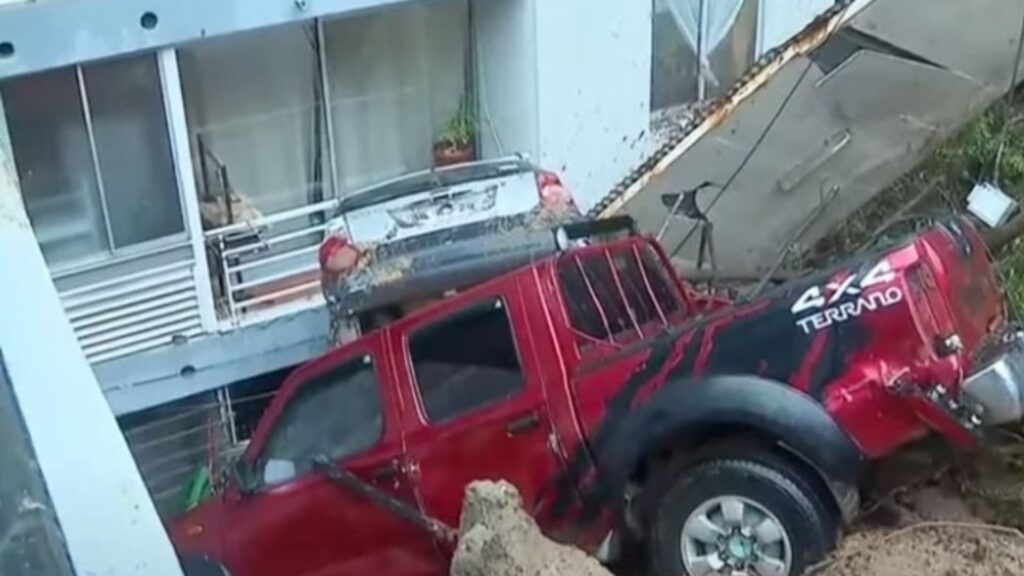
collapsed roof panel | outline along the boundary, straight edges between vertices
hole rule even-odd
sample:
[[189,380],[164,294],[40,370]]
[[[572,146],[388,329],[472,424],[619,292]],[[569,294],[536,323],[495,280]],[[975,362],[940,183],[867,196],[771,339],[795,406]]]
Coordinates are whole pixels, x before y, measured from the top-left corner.
[[[629,212],[646,230],[659,231],[669,212],[660,198],[710,181],[713,185],[699,193],[697,203],[716,225],[716,256],[721,267],[747,270],[767,266],[834,187],[840,191],[799,239],[809,244],[920,161],[929,152],[1005,91],[1010,82],[1024,8],[1017,0],[981,0],[974,2],[919,0],[875,0],[836,5],[783,46],[764,57],[728,94],[700,112],[694,120],[671,131],[660,148],[592,210],[593,216]],[[695,222],[678,216],[663,237],[667,247],[683,258],[695,257],[698,239]],[[971,5],[971,24],[964,26],[964,6]],[[957,44],[972,54],[960,54]]]

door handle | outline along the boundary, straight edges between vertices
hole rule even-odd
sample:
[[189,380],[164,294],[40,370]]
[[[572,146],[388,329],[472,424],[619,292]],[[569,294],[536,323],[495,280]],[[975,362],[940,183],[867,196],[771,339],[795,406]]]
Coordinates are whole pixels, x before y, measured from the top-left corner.
[[524,416],[509,422],[506,427],[507,431],[510,436],[521,434],[538,427],[540,424],[540,416],[538,412],[534,411]]

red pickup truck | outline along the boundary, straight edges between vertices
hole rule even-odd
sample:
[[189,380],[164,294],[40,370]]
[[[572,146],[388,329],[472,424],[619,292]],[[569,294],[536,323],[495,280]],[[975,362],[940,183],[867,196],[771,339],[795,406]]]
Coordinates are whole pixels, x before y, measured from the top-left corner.
[[856,514],[868,463],[933,430],[969,448],[988,427],[1021,419],[1024,354],[1008,318],[985,245],[967,221],[952,218],[904,242],[736,303],[703,294],[675,275],[659,244],[640,234],[567,248],[422,308],[296,370],[282,386],[223,493],[176,521],[171,531],[180,554],[213,557],[236,576],[359,574],[410,576],[444,574],[454,546],[444,525],[457,527],[464,487],[475,479],[506,479],[516,485],[545,533],[609,559],[624,541],[644,544],[654,574],[796,576],[833,547],[844,524]]

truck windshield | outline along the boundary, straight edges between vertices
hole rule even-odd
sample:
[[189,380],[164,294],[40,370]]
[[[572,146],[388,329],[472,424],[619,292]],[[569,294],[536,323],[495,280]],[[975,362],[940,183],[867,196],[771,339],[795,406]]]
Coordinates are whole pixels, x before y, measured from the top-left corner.
[[558,262],[558,275],[571,326],[577,334],[581,349],[599,343],[618,345],[645,337],[663,328],[685,311],[677,288],[658,254],[650,244],[631,241],[568,253]]

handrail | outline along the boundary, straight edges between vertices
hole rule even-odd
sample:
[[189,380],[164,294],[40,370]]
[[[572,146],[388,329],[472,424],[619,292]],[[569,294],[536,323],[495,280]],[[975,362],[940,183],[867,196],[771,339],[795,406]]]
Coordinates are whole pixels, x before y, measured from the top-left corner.
[[[340,200],[332,198],[327,200],[203,232],[205,240],[210,249],[211,267],[219,284],[218,309],[224,319],[236,325],[246,320],[294,311],[296,307],[317,306],[321,301],[316,253],[327,227],[324,222]],[[233,242],[233,237],[241,233],[254,234],[252,241]],[[318,214],[324,215],[319,219],[309,217]]]
[[208,239],[240,232],[252,231],[260,227],[271,225],[321,212],[326,212],[334,208],[341,202],[341,198],[333,198],[323,201],[275,213],[270,215],[209,230],[204,232],[204,236]]

